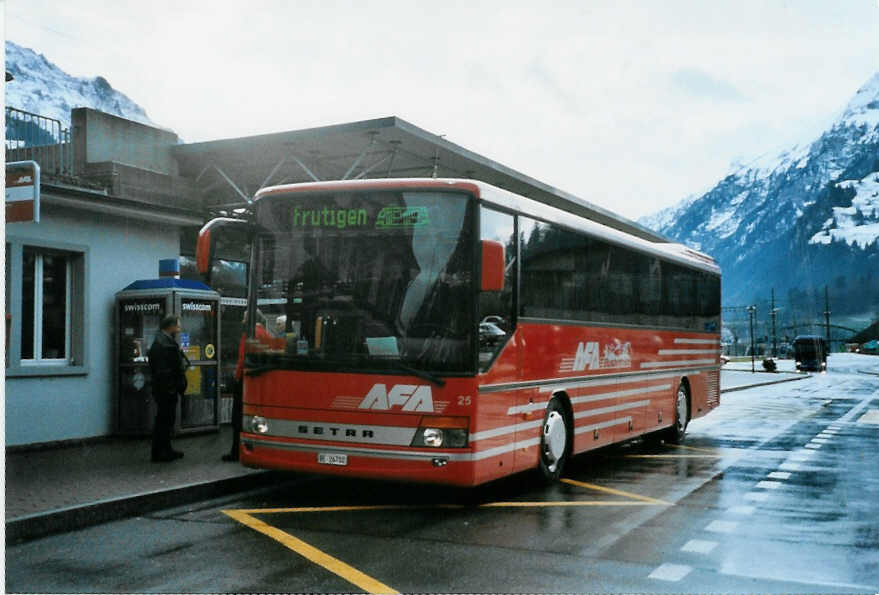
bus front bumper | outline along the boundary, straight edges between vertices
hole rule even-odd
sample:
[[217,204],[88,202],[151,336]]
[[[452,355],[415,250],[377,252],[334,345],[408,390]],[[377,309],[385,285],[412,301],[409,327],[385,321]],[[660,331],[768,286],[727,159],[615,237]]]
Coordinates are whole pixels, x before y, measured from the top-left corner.
[[472,453],[466,449],[429,451],[423,448],[379,447],[366,447],[342,444],[314,443],[267,437],[256,434],[242,433],[241,463],[245,466],[358,477],[423,482],[467,486],[474,485],[474,466]]

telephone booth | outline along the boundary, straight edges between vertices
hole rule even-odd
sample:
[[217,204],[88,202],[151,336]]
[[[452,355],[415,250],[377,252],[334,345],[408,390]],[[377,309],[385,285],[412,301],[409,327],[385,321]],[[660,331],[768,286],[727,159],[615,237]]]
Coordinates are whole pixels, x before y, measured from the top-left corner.
[[175,432],[183,433],[218,429],[220,345],[220,295],[201,282],[174,278],[136,281],[116,294],[115,309],[117,389],[118,397],[117,433],[134,435],[151,433],[154,422],[156,407],[152,397],[148,352],[164,316],[174,314],[180,317],[182,329],[177,339],[190,364],[186,371],[188,386],[178,403]]

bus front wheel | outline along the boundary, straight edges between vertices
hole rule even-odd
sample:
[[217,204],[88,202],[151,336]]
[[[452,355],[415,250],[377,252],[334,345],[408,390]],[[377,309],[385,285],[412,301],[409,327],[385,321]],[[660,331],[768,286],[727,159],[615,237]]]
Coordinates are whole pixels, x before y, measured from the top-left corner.
[[549,481],[558,481],[571,450],[571,434],[565,410],[559,399],[555,398],[547,406],[546,414],[541,429],[539,468],[543,478]]
[[673,425],[667,429],[664,437],[665,441],[674,444],[680,444],[683,440],[689,420],[689,394],[687,384],[682,381],[677,390],[675,401],[675,420]]

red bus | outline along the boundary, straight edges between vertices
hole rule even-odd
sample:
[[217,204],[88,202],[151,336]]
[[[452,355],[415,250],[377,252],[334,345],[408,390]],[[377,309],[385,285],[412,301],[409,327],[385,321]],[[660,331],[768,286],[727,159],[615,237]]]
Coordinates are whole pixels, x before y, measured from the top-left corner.
[[690,419],[704,415],[719,405],[720,333],[720,270],[710,257],[678,244],[653,242],[482,182],[452,179],[384,179],[294,184],[260,189],[243,219],[217,219],[205,225],[199,236],[198,267],[208,270],[212,242],[234,226],[248,232],[252,248],[248,315],[250,337],[260,323],[273,338],[247,341],[240,459],[245,466],[470,486],[536,468],[548,479],[558,479],[570,456],[646,434],[680,442]]

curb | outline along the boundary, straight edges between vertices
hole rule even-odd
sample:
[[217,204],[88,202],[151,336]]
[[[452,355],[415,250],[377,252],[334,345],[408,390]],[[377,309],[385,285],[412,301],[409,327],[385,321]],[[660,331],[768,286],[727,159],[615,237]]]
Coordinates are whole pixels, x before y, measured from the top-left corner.
[[802,380],[811,376],[807,374],[791,378],[787,378],[779,380],[776,380],[734,387],[720,390],[721,394],[725,393],[738,391],[758,387],[766,386],[788,382]]
[[5,523],[6,545],[83,528],[107,522],[140,515],[162,509],[175,507],[239,492],[244,492],[284,481],[285,474],[277,471],[259,471],[236,477],[191,484],[165,490],[159,490],[38,513],[9,520]]

